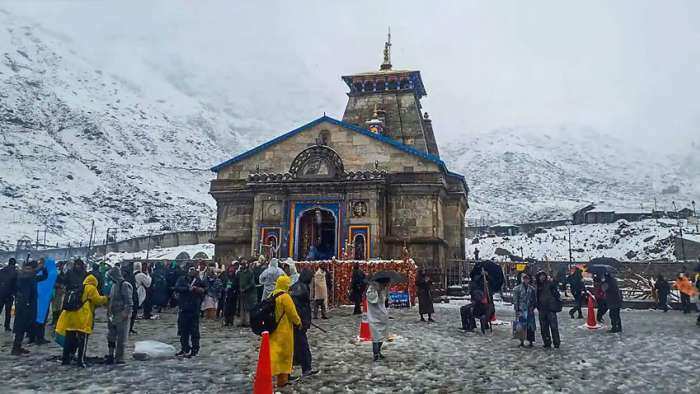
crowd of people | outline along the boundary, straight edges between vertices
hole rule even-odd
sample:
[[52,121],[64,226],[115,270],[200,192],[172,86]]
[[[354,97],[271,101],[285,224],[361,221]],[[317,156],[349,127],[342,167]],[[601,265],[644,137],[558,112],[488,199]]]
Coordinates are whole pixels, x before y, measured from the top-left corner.
[[[314,270],[298,269],[294,261],[260,258],[237,259],[221,269],[199,262],[189,262],[184,267],[174,262],[168,265],[161,263],[124,262],[111,266],[105,263],[87,265],[80,259],[55,264],[54,288],[50,292],[50,308],[37,312],[38,304],[50,275],[44,260],[26,260],[19,269],[13,258],[0,272],[0,313],[5,310],[4,329],[15,334],[11,354],[19,356],[30,352],[22,346],[25,338],[37,345],[48,343],[45,337],[45,324],[53,326],[55,340],[64,347],[60,359],[64,365],[87,366],[85,354],[95,325],[95,308],[106,306],[108,354],[102,359],[105,364],[121,364],[125,362],[125,351],[130,335],[137,334],[136,319],[156,319],[163,309],[177,307],[177,326],[180,343],[178,357],[196,357],[200,349],[199,319],[220,319],[223,325],[246,327],[259,325],[267,304],[275,322],[269,330],[272,372],[279,387],[288,384],[293,365],[301,365],[301,376],[315,375],[307,333],[314,326],[313,319],[327,319],[333,279],[327,266],[321,264]],[[537,322],[544,348],[559,348],[561,344],[557,315],[564,308],[560,292],[562,283],[542,271],[534,273],[522,272],[512,293],[515,316],[512,333],[522,346],[534,347]],[[373,360],[383,360],[382,346],[388,335],[388,301],[391,278],[366,275],[355,262],[347,295],[354,304],[353,314],[361,314],[364,300],[372,338]],[[582,306],[589,297],[596,304],[598,321],[602,321],[609,312],[611,334],[623,331],[621,319],[622,296],[617,280],[610,271],[593,272],[593,287],[587,288],[580,268],[575,267],[563,282],[565,291],[570,290],[575,304],[568,312],[572,319],[583,319]],[[478,319],[482,334],[491,329],[491,322],[495,312],[493,295],[500,292],[506,280],[501,269],[496,263],[487,260],[477,262],[470,273],[470,303],[461,307],[462,329],[470,331],[476,329]],[[418,270],[415,283],[420,321],[433,323],[432,281],[424,266]],[[700,265],[692,282],[686,274],[680,274],[672,286],[678,289],[683,313],[691,313],[691,299],[697,296],[700,286]],[[672,287],[660,274],[653,286],[659,309],[666,311]],[[14,327],[10,325],[14,305]]]

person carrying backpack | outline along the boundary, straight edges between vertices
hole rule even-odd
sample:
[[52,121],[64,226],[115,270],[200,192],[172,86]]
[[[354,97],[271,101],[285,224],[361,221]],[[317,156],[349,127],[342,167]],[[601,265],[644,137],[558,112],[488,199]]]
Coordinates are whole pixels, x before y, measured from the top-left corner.
[[62,359],[62,365],[70,365],[71,357],[77,349],[78,356],[77,361],[77,365],[82,368],[86,368],[85,360],[85,356],[88,340],[88,336],[92,333],[93,327],[94,310],[98,306],[105,305],[108,301],[108,297],[100,295],[97,288],[98,282],[94,276],[90,274],[84,279],[82,288],[69,290],[66,294],[63,305],[63,310],[56,325],[56,333],[65,337]]
[[[37,283],[48,278],[48,273],[45,267],[38,267],[36,261],[27,261],[23,266],[17,277],[15,293],[15,309],[14,332],[15,336],[11,352],[12,355],[22,355],[30,352],[21,346],[24,336],[31,333],[36,318],[37,310]],[[39,275],[36,274],[39,269],[40,271]]]
[[174,289],[178,296],[178,304],[179,308],[178,319],[178,330],[180,337],[181,349],[175,356],[193,357],[198,354],[200,347],[199,341],[200,339],[199,327],[200,309],[203,297],[207,290],[207,285],[199,277],[197,270],[194,266],[189,266],[187,275],[179,278]]
[[275,302],[274,314],[277,325],[270,334],[270,350],[272,375],[276,377],[276,383],[277,387],[283,387],[288,383],[288,379],[293,367],[294,339],[294,334],[293,327],[301,327],[301,320],[291,297],[288,293],[291,282],[291,278],[286,275],[281,275],[277,279],[275,288],[271,295]]
[[113,267],[107,272],[107,276],[112,282],[107,310],[108,320],[108,333],[107,337],[109,353],[105,358],[105,364],[124,364],[124,352],[128,339],[128,335],[130,318],[133,302],[133,289],[130,283],[123,278],[120,267]]

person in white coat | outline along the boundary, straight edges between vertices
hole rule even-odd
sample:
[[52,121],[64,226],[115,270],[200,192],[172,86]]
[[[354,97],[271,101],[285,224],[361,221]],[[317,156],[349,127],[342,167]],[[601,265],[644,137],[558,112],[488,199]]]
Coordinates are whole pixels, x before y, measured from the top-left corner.
[[388,336],[388,329],[389,315],[386,306],[386,302],[388,295],[388,289],[389,279],[372,280],[370,283],[366,292],[368,306],[367,317],[369,323],[373,344],[373,359],[375,362],[384,358],[381,349],[384,341]]
[[146,298],[147,290],[151,285],[152,281],[150,275],[142,270],[142,266],[140,262],[135,262],[133,270],[134,272],[134,281],[135,287],[138,297],[138,303],[137,308],[141,308]]
[[263,287],[263,292],[262,296],[261,301],[269,297],[275,289],[277,278],[285,273],[279,266],[279,260],[276,258],[272,258],[269,263],[268,267],[260,274],[259,278],[259,282]]

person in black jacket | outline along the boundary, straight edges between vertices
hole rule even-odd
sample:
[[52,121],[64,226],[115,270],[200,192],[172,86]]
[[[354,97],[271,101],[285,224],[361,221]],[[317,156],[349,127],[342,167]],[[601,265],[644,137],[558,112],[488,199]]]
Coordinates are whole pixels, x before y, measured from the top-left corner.
[[5,308],[5,314],[4,327],[7,332],[11,331],[10,322],[11,324],[11,315],[12,305],[14,301],[14,296],[18,272],[17,273],[16,261],[14,258],[10,258],[6,267],[0,269],[0,314],[2,313],[2,309]]
[[310,287],[314,274],[310,269],[303,269],[300,274],[298,280],[290,289],[290,293],[298,313],[301,320],[301,326],[294,326],[294,364],[302,367],[302,376],[309,376],[317,373],[318,371],[312,369],[312,357],[306,332],[311,326],[311,292]]
[[574,272],[566,278],[567,283],[570,285],[571,291],[574,298],[575,306],[569,310],[569,316],[573,319],[576,312],[578,312],[578,318],[583,319],[582,310],[583,295],[585,288],[583,280],[582,271],[576,266]]
[[418,272],[416,279],[416,284],[417,294],[419,301],[419,311],[420,319],[423,323],[426,321],[423,315],[427,313],[429,322],[434,322],[431,315],[434,313],[434,309],[431,292],[432,283],[425,267],[421,267]]
[[193,357],[198,354],[200,347],[200,337],[199,328],[200,308],[202,300],[207,289],[206,285],[199,277],[197,270],[194,266],[189,266],[187,275],[179,278],[174,289],[178,296],[178,304],[179,308],[178,321],[178,330],[180,337],[181,349],[175,356]]
[[224,274],[223,279],[223,311],[225,326],[233,326],[238,304],[239,286],[239,278],[238,273],[239,263],[235,262],[229,265]]
[[669,311],[668,302],[668,296],[670,293],[671,289],[669,284],[661,274],[659,274],[654,284],[657,294],[658,299],[658,303],[657,308],[661,309],[665,312]]
[[619,289],[618,282],[611,274],[612,273],[606,271],[603,276],[602,281],[603,281],[602,288],[606,295],[606,299],[609,310],[610,318],[612,327],[607,333],[617,333],[622,332],[622,326],[621,322],[620,311],[622,304],[622,295]]
[[353,314],[358,315],[362,313],[361,305],[362,303],[364,293],[366,289],[366,276],[364,272],[360,269],[359,263],[355,262],[353,266],[350,288],[350,301],[354,302],[354,307]]
[[[21,346],[25,335],[31,332],[37,313],[37,300],[38,296],[37,287],[37,283],[47,279],[48,273],[45,267],[37,267],[36,261],[30,261],[25,263],[22,269],[18,274],[17,279],[15,297],[15,313],[14,330],[15,336],[11,353],[13,355],[22,355],[30,352]],[[38,276],[37,269],[42,270]]]
[[558,327],[558,322],[556,313],[561,311],[561,297],[556,284],[550,281],[546,273],[540,270],[536,276],[536,307],[539,313],[539,321],[541,330],[541,334],[544,344],[544,348],[550,348],[553,343],[555,348],[559,348],[560,344],[560,339]]

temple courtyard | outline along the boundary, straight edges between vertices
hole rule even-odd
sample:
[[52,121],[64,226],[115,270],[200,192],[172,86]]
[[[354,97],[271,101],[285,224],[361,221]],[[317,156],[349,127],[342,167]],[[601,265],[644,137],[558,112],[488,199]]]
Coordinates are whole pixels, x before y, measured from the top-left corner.
[[[382,393],[533,392],[662,393],[697,392],[700,382],[697,370],[700,359],[700,327],[695,325],[695,315],[684,315],[677,311],[665,313],[655,311],[623,310],[623,334],[613,334],[581,328],[583,320],[571,320],[566,313],[560,314],[561,349],[544,350],[538,332],[536,345],[533,349],[519,348],[516,340],[511,339],[510,324],[495,326],[492,334],[464,333],[460,330],[459,301],[436,306],[435,324],[419,322],[416,309],[391,310],[391,330],[397,338],[384,346],[385,360],[373,364],[370,343],[355,343],[360,316],[352,316],[350,307],[336,308],[330,312],[330,319],[314,321],[328,333],[312,328],[309,334],[315,366],[321,373],[279,390],[285,393]],[[244,328],[223,328],[221,322],[202,323],[202,353],[194,359],[170,358],[140,361],[128,357],[127,365],[111,366],[93,364],[87,369],[61,366],[54,356],[60,354],[60,347],[54,343],[39,347],[27,346],[31,354],[19,358],[10,356],[11,333],[0,333],[0,367],[4,392],[44,392],[67,391],[91,393],[112,392],[208,392],[251,392],[258,354],[259,338]],[[137,321],[138,334],[131,338],[128,353],[132,352],[135,341],[150,339],[178,346],[175,313],[164,312],[158,320]],[[104,310],[98,312],[94,335],[90,336],[88,356],[102,356],[107,352]],[[512,320],[513,314],[507,305],[498,305],[497,317],[504,322]]]

